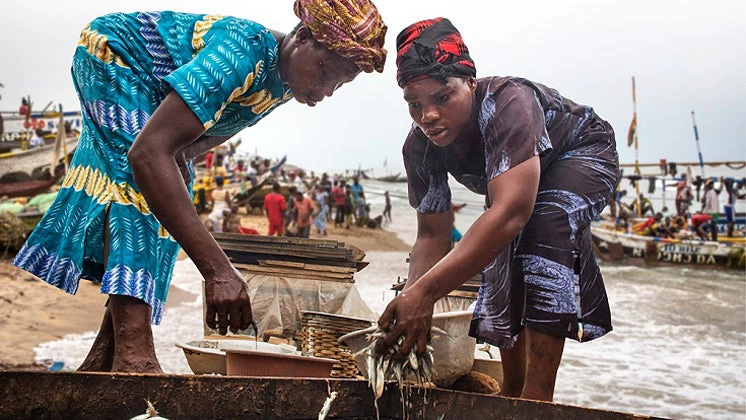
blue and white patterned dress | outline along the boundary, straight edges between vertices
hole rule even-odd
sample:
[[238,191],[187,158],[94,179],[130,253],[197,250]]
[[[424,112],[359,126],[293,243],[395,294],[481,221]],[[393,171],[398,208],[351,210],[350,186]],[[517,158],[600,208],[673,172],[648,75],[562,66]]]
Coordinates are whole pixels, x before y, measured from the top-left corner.
[[[15,265],[72,294],[76,292],[80,277],[101,281],[101,293],[133,296],[146,302],[152,307],[152,323],[159,324],[179,246],[151,213],[133,178],[127,154],[136,137],[166,95],[172,91],[177,92],[202,123],[208,135],[232,135],[253,124],[293,96],[280,79],[277,53],[278,43],[268,29],[248,20],[210,15],[169,12],[109,14],[96,19],[84,29],[74,55],[72,73],[83,111],[83,126],[78,146],[57,198],[13,261]],[[103,231],[107,208],[110,248],[107,263],[103,266]]]
[[480,137],[466,156],[457,141],[443,148],[436,146],[416,126],[411,130],[403,148],[404,161],[408,179],[410,204],[420,213],[441,213],[451,210],[451,194],[448,182],[449,174],[473,192],[486,196],[487,205],[491,205],[487,190],[488,182],[535,155],[540,157],[541,177],[534,209],[531,218],[518,237],[483,270],[483,278],[472,322],[471,335],[503,348],[512,347],[516,335],[526,326],[551,334],[588,342],[612,330],[610,312],[605,287],[592,250],[590,223],[609,202],[618,178],[618,159],[613,129],[589,107],[577,104],[563,97],[555,90],[524,79],[508,77],[478,79],[476,96]]

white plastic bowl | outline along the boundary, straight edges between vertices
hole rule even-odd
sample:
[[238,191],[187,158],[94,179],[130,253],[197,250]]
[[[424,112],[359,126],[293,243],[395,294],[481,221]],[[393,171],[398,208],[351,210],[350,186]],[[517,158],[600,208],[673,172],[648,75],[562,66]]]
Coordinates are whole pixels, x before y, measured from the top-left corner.
[[188,363],[192,371],[196,374],[219,374],[226,375],[226,354],[224,350],[255,350],[268,353],[293,354],[297,353],[293,346],[278,345],[250,340],[199,340],[183,343],[176,343],[175,346],[183,350]]
[[[445,331],[447,336],[434,331],[431,332],[431,345],[434,349],[433,360],[433,381],[440,386],[449,386],[457,379],[470,371],[474,362],[474,353],[476,345],[476,340],[468,335],[472,315],[472,311],[458,311],[435,314],[431,325]],[[367,376],[367,357],[359,351],[371,345],[366,336],[375,331],[376,326],[356,331],[345,335],[339,338],[339,342],[347,345],[353,354],[357,366],[363,374]]]

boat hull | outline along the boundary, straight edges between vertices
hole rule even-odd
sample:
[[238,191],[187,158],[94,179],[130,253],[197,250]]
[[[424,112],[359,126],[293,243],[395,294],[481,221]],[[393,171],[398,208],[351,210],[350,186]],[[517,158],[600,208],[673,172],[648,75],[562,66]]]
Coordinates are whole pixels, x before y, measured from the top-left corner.
[[400,173],[396,173],[398,174],[374,178],[375,180],[383,182],[397,182],[398,179],[400,175]]
[[[192,418],[240,418],[283,419],[316,418],[330,393],[334,391],[339,394],[330,405],[329,418],[376,418],[373,394],[365,380],[204,376],[159,374],[71,373],[21,372],[0,372],[0,418],[31,418],[40,419],[79,418],[130,418],[145,412],[145,400],[151,401],[162,416],[173,419]],[[420,387],[401,393],[394,382],[388,382],[378,403],[381,418],[423,418],[428,419],[461,418],[465,412],[474,418],[495,418],[496,413],[506,419],[545,418],[603,419],[638,419],[650,417],[534,401],[514,399],[438,389],[428,390],[426,396]],[[402,394],[409,404],[404,405],[401,399]]]
[[[27,174],[29,178],[34,179],[41,175],[44,168],[50,166],[54,151],[55,145],[49,145],[36,148],[0,154],[0,179],[10,174]],[[66,145],[68,156],[71,156],[78,143],[78,137],[66,139]],[[64,156],[60,152],[60,159]]]
[[36,180],[8,183],[0,183],[0,197],[7,197],[11,198],[32,196],[46,192],[59,180],[60,176],[58,176],[53,178],[44,180]]
[[661,265],[682,266],[690,268],[717,269],[735,270],[744,269],[746,261],[743,245],[723,242],[711,242],[696,240],[668,240],[660,238],[647,237],[619,232],[606,228],[594,223],[591,228],[594,247],[598,257],[605,261],[644,266],[656,266]]

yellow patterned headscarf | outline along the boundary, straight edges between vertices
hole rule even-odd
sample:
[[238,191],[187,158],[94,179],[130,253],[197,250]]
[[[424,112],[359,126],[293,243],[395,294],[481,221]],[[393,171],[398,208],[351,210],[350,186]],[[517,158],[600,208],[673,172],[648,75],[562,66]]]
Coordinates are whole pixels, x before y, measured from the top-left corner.
[[354,61],[361,70],[369,73],[375,70],[382,73],[387,53],[383,46],[387,28],[374,4],[369,0],[296,0],[294,7],[295,14],[299,17],[303,25],[309,29],[316,40],[332,52]]

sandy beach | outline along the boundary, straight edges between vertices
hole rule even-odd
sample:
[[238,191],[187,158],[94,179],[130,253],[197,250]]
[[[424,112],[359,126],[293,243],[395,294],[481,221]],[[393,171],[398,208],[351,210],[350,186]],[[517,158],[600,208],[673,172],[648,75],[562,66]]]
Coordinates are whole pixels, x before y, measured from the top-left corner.
[[[7,256],[0,263],[0,370],[11,369],[46,369],[34,361],[34,348],[43,343],[59,339],[68,334],[79,334],[98,330],[105,307],[106,295],[99,293],[99,286],[89,281],[81,281],[76,295],[70,295],[11,265]],[[411,248],[393,233],[384,229],[373,229],[352,227],[351,229],[335,228],[331,222],[328,226],[329,235],[322,238],[341,241],[359,248],[367,252],[407,252]],[[194,295],[171,285],[166,310],[194,299]],[[243,214],[242,225],[266,234],[268,222],[264,216]],[[318,238],[313,232],[310,238]]]

